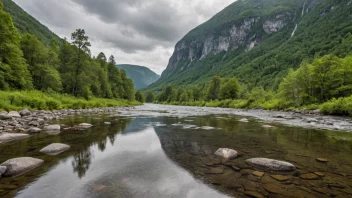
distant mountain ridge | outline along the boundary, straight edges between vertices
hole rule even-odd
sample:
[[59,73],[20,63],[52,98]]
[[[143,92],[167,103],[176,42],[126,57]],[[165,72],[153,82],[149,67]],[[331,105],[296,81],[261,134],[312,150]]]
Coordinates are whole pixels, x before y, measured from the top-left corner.
[[123,64],[119,65],[115,65],[120,69],[125,70],[128,77],[132,79],[136,89],[140,90],[145,88],[149,86],[151,84],[157,81],[160,77],[160,76],[148,68],[143,66],[133,65],[126,64]]
[[178,86],[192,86],[207,83],[213,76],[230,77],[235,77],[250,87],[262,86],[271,89],[277,89],[278,85],[290,68],[296,69],[304,60],[310,61],[315,57],[329,54],[343,57],[352,52],[351,42],[352,38],[352,0],[237,0],[206,22],[193,29],[176,44],[174,52],[170,59],[167,67],[159,80],[147,88],[155,91],[160,90],[167,85]]
[[4,11],[8,13],[9,13],[13,20],[13,22],[15,26],[21,34],[28,33],[35,35],[38,39],[48,46],[51,40],[51,39],[55,38],[58,42],[62,39],[54,33],[25,11],[14,2],[11,0],[0,0],[4,5]]

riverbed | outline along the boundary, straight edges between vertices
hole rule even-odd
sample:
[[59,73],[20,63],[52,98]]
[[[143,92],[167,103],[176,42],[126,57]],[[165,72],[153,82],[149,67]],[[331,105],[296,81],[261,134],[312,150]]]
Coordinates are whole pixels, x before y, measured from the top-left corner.
[[[55,134],[41,133],[25,139],[0,145],[0,162],[17,157],[32,157],[44,160],[42,165],[17,177],[0,179],[0,196],[5,197],[146,197],[154,198],[159,197],[282,197],[352,197],[352,136],[351,118],[255,110],[246,111],[242,110],[196,107],[185,107],[148,104],[130,109],[119,109],[109,112],[95,112],[69,116],[49,122],[65,126],[75,126],[81,123],[90,123],[94,127],[84,130],[67,129]],[[277,173],[258,170],[247,164],[245,159],[261,157],[285,161],[293,164],[297,167],[294,172]],[[43,154],[38,150],[52,143],[62,143],[72,146],[69,150],[55,156]],[[232,160],[225,160],[213,155],[218,148],[230,148],[239,152],[239,157]],[[325,163],[316,159],[326,159]]]

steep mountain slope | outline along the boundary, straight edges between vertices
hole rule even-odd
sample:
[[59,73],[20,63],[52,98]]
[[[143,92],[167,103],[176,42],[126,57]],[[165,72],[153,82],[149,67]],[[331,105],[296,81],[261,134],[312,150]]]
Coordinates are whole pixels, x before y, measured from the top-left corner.
[[310,61],[313,57],[328,54],[332,54],[343,57],[352,51],[352,0],[238,0],[213,17],[208,21],[192,30],[180,41],[176,44],[174,52],[165,71],[157,82],[151,85],[148,89],[159,90],[167,84],[179,86],[190,86],[207,82],[212,76],[235,77],[239,78],[241,83],[245,83],[252,87],[260,85],[265,87],[276,88],[282,77],[286,75],[289,68],[297,68],[303,60]]
[[14,26],[18,29],[21,34],[28,33],[32,34],[34,35],[46,45],[48,45],[49,44],[51,39],[54,38],[58,40],[58,41],[61,40],[57,35],[52,32],[45,26],[38,21],[26,12],[24,10],[11,0],[1,0],[1,1],[4,5],[4,11],[10,14],[13,20]]
[[128,77],[132,79],[136,89],[140,90],[145,88],[156,81],[161,77],[155,73],[148,68],[147,67],[134,65],[122,64],[124,65],[117,65],[118,68],[121,69],[125,70]]

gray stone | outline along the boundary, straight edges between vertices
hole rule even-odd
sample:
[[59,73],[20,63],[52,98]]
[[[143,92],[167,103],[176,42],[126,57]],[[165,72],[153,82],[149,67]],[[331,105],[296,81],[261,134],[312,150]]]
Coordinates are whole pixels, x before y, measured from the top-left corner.
[[58,143],[55,143],[51,144],[40,150],[40,152],[45,153],[51,155],[56,155],[61,153],[69,149],[70,147],[69,145]]
[[265,171],[284,172],[288,172],[293,171],[295,170],[295,166],[293,164],[286,162],[272,159],[264,158],[253,158],[251,159],[247,159],[246,162],[255,168],[261,170]]
[[49,126],[45,126],[44,129],[46,131],[60,131],[61,128],[60,125],[47,125]]
[[31,113],[28,109],[24,109],[19,112],[19,113],[23,118],[23,116],[27,116],[31,115]]
[[5,173],[5,172],[7,168],[6,166],[0,166],[0,179],[3,173]]
[[24,139],[29,137],[29,135],[28,134],[14,133],[1,133],[0,136],[0,142],[4,142],[2,143],[8,142]]
[[104,122],[105,125],[111,125],[111,122]]
[[238,152],[232,149],[226,148],[219,148],[214,154],[217,156],[221,157],[225,159],[232,160],[230,159],[234,159],[238,156]]
[[15,118],[21,118],[21,116],[18,112],[14,111],[10,111],[7,115]]
[[81,129],[82,128],[87,129],[92,127],[94,125],[87,123],[82,123],[78,125]]
[[38,121],[31,121],[31,123],[30,121],[28,125],[31,126],[35,126],[36,127],[40,125]]
[[20,174],[22,174],[35,168],[39,166],[44,162],[43,160],[29,157],[22,157],[18,158],[14,158],[6,161],[0,165],[0,166],[4,166],[7,167],[7,168],[3,175],[6,176],[16,176]]
[[42,130],[40,128],[32,127],[27,131],[30,133],[40,133]]
[[6,114],[0,114],[0,120],[8,120],[12,119],[12,117]]
[[250,121],[246,118],[244,118],[238,121],[242,122],[248,122]]

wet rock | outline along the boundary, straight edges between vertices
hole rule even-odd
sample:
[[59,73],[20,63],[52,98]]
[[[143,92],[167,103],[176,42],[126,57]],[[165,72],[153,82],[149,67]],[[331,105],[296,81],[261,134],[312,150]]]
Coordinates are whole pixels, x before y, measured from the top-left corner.
[[325,177],[325,174],[320,172],[314,172],[314,174],[318,175],[320,177]]
[[211,168],[207,171],[205,172],[208,174],[221,174],[225,171],[221,168]]
[[310,123],[314,123],[319,121],[318,120],[314,118],[305,118],[306,122]]
[[290,179],[288,176],[280,175],[271,175],[271,177],[278,181],[282,181],[280,182],[285,181],[286,181]]
[[266,183],[268,184],[264,184],[263,186],[265,190],[271,193],[280,194],[284,194],[285,192],[285,191],[282,187],[282,186],[276,183]]
[[44,162],[43,160],[29,157],[22,157],[20,158],[14,158],[6,161],[0,165],[1,166],[6,166],[7,168],[3,176],[15,176],[24,173],[33,169],[39,166]]
[[286,162],[272,159],[264,158],[254,158],[250,159],[247,159],[246,162],[255,168],[259,169],[260,170],[266,171],[285,172],[295,171],[295,167],[293,164]]
[[60,131],[61,128],[60,125],[47,125],[49,126],[45,126],[44,129],[46,131]]
[[275,128],[273,126],[269,125],[264,125],[261,127],[266,128]]
[[245,191],[244,194],[250,197],[257,198],[265,198],[265,196],[257,192],[253,191]]
[[24,109],[19,112],[19,113],[22,117],[31,115],[31,113],[28,109]]
[[259,177],[261,177],[266,173],[258,171],[255,171],[251,173],[254,174],[252,175]]
[[42,130],[40,128],[34,127],[32,127],[27,131],[32,134],[36,133],[40,133]]
[[315,174],[311,173],[307,173],[305,174],[301,174],[300,177],[301,179],[310,180],[315,180],[320,179],[318,178],[320,177]]
[[111,122],[104,122],[105,125],[111,125]]
[[69,149],[70,147],[69,145],[58,143],[54,143],[52,144],[51,144],[47,146],[40,150],[40,152],[45,153],[51,155],[56,155],[61,153]]
[[18,112],[14,111],[10,111],[7,115],[14,118],[21,118],[21,116]]
[[241,170],[242,169],[236,166],[232,165],[231,168],[232,169],[237,172],[240,172]]
[[239,120],[241,122],[245,122],[246,123],[250,121],[246,118],[244,118]]
[[316,160],[317,162],[326,163],[328,162],[328,159],[324,158],[316,158]]
[[78,125],[80,128],[87,129],[92,127],[94,125],[87,123],[82,123]]
[[0,166],[0,179],[3,173],[4,174],[6,171],[7,167],[5,166]]
[[29,137],[29,135],[28,134],[14,133],[0,133],[0,142],[4,142],[3,143],[24,139]]
[[227,148],[220,148],[213,154],[215,155],[229,160],[234,159],[238,156],[238,152],[235,150]]

